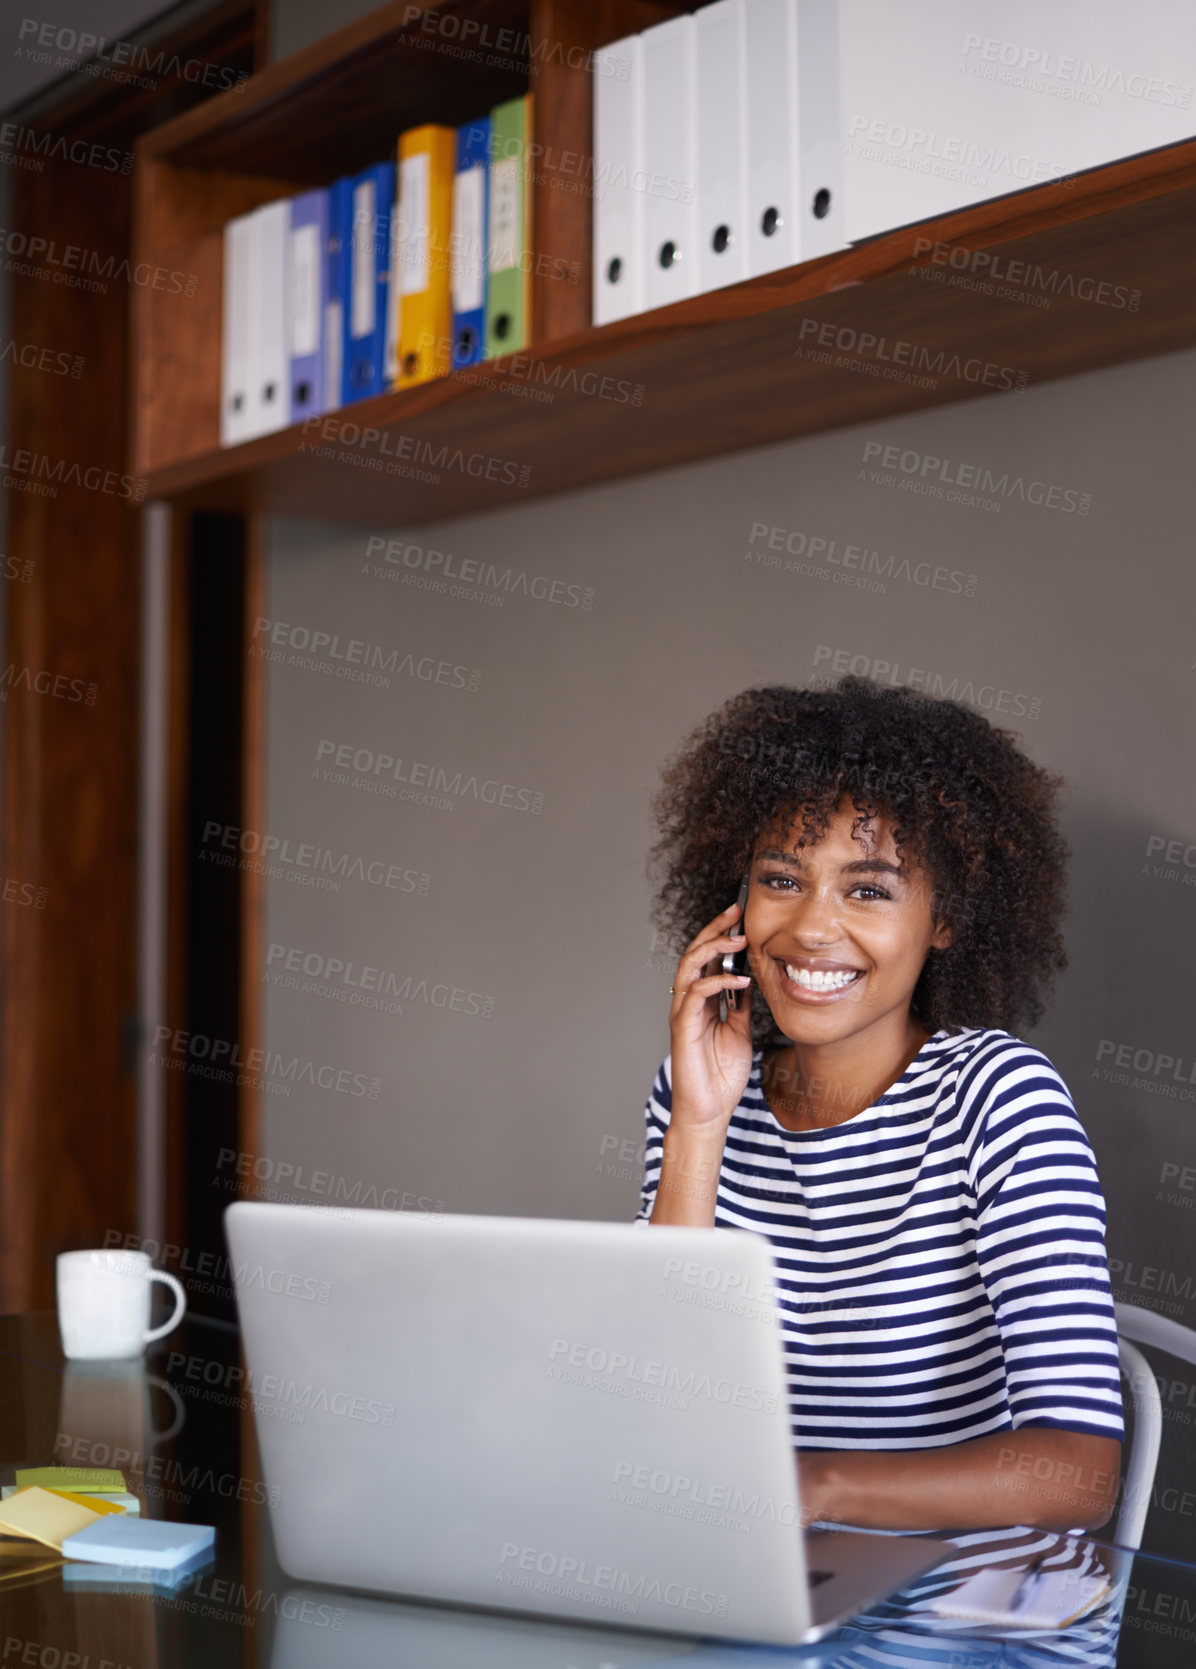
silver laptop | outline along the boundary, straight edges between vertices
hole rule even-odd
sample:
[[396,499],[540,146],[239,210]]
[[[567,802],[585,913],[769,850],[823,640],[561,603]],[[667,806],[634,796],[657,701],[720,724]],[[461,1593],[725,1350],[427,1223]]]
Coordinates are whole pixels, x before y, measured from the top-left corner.
[[953,1550],[932,1538],[800,1531],[796,1469],[769,1242],[748,1231],[235,1203],[225,1219],[276,1550],[283,1570],[297,1580],[633,1629],[790,1645],[818,1639]]

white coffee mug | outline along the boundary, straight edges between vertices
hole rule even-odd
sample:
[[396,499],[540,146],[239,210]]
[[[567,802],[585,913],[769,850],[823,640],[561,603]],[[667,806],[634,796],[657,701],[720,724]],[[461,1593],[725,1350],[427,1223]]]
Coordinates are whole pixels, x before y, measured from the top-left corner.
[[[187,1300],[181,1283],[172,1275],[152,1268],[147,1252],[99,1249],[61,1253],[57,1259],[57,1308],[63,1355],[74,1360],[125,1359],[141,1355],[146,1344],[167,1335],[183,1319]],[[158,1280],[171,1288],[175,1298],[175,1311],[163,1325],[150,1329],[151,1283]]]

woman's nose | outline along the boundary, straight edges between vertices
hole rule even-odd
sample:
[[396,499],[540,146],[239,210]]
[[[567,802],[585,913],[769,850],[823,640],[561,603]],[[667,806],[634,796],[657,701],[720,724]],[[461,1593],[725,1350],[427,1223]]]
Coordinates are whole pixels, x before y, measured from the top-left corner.
[[809,889],[792,902],[789,926],[798,942],[809,945],[832,943],[840,936],[837,895],[830,889]]

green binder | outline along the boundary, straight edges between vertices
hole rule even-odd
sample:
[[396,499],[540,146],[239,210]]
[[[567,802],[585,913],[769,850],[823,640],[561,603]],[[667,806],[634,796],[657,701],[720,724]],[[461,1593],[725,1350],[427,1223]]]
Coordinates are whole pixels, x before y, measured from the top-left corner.
[[531,179],[526,152],[532,136],[532,93],[528,93],[491,109],[491,157],[489,167],[489,240],[485,314],[485,357],[492,358],[524,350],[531,344]]

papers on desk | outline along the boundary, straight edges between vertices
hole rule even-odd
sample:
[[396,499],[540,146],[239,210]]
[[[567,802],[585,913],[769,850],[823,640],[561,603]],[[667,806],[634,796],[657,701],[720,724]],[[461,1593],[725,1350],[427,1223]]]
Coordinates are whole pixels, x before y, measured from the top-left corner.
[[1093,1610],[1110,1591],[1111,1583],[1105,1575],[1093,1574],[1084,1575],[1073,1569],[1037,1569],[1031,1571],[1002,1569],[979,1571],[954,1589],[932,1600],[929,1607],[937,1616],[1004,1628],[1061,1629]]
[[3,1487],[0,1509],[0,1536],[31,1542],[60,1553],[63,1539],[114,1514],[124,1515],[129,1500],[124,1475],[115,1469],[46,1466],[13,1471],[14,1483]]
[[[139,1501],[128,1493],[120,1471],[46,1467],[16,1470],[16,1484],[4,1486],[0,1509],[0,1547],[15,1560],[44,1548],[67,1560],[102,1566],[119,1566],[135,1577],[143,1572],[167,1573],[193,1569],[211,1555],[215,1539],[214,1528],[141,1518]],[[72,1489],[61,1487],[65,1481],[78,1486]]]
[[[101,1521],[104,1514],[96,1508],[83,1504],[83,1498],[56,1493],[35,1486],[18,1492],[0,1505],[0,1534],[31,1540],[60,1552],[64,1539]],[[120,1511],[104,1503],[105,1512]]]

